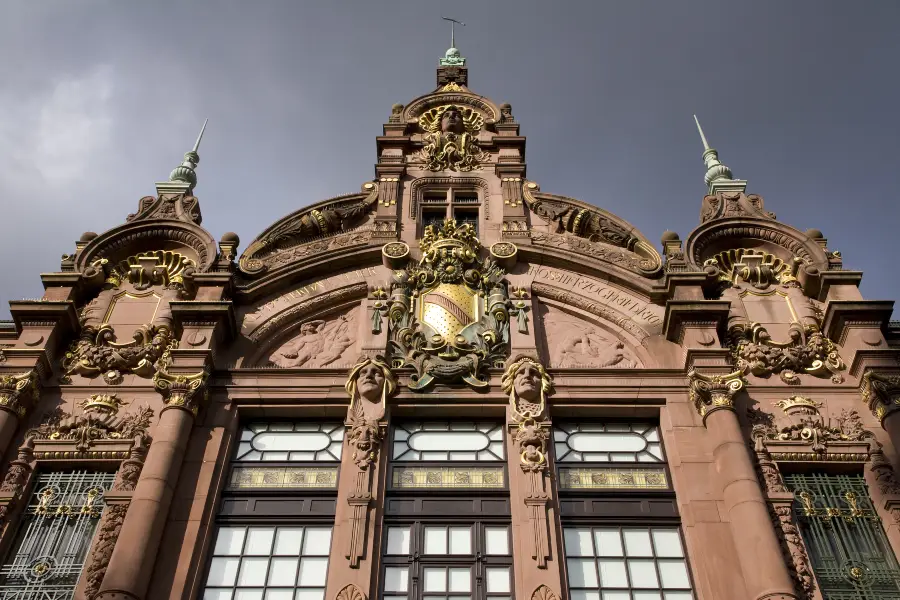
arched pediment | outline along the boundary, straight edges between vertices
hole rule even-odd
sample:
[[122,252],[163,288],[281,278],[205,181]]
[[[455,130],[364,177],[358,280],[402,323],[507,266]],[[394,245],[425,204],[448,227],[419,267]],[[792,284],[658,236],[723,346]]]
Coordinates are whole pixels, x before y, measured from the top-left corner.
[[644,360],[627,335],[623,335],[614,324],[592,315],[587,315],[573,307],[544,298],[539,309],[539,318],[544,334],[541,339],[544,345],[543,352],[550,367],[561,369],[631,369],[644,367]]
[[688,261],[700,271],[707,261],[721,254],[739,250],[751,250],[769,254],[789,266],[794,257],[801,259],[805,265],[824,271],[829,268],[829,261],[824,249],[808,235],[792,227],[773,220],[744,216],[719,219],[707,222],[690,233],[685,245],[685,255]]
[[474,109],[483,117],[485,124],[492,124],[500,119],[501,113],[499,108],[491,99],[469,92],[465,87],[454,84],[448,84],[432,93],[421,96],[411,101],[405,108],[403,112],[403,119],[410,125],[417,124],[421,116],[428,111],[441,106],[451,104]]
[[[303,263],[310,258],[322,259],[349,249],[357,250],[368,245],[378,232],[370,216],[378,201],[379,185],[373,181],[362,185],[361,192],[336,197],[299,210],[284,217],[262,232],[247,248],[240,257],[239,265],[243,278],[248,282],[253,282],[265,274],[281,271]],[[374,245],[381,246],[383,240]],[[387,232],[391,238],[394,232]]]
[[662,258],[651,243],[634,227],[626,221],[602,209],[571,198],[540,192],[540,187],[535,182],[525,181],[522,189],[524,201],[534,216],[543,221],[543,226],[532,218],[531,244],[590,257],[625,269],[646,278],[656,278],[662,269]]
[[199,272],[205,272],[211,267],[217,256],[215,241],[207,231],[198,225],[183,221],[155,220],[128,223],[109,230],[91,239],[78,254],[75,261],[75,270],[84,273],[91,269],[95,261],[104,260],[110,265],[117,265],[132,256],[150,252],[172,252],[177,253],[193,264]]

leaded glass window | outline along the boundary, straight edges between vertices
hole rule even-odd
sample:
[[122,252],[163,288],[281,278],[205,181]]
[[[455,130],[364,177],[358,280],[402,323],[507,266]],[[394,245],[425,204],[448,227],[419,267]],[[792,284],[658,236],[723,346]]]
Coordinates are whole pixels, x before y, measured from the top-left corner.
[[38,475],[33,494],[22,516],[12,549],[0,570],[0,600],[68,600],[72,598],[103,507],[103,494],[111,488],[115,474],[83,471],[42,473]]
[[242,429],[237,452],[235,456],[235,461],[340,462],[341,452],[345,428],[343,424],[335,422],[329,423],[303,422],[292,422],[250,423]]
[[324,595],[332,531],[330,527],[316,526],[222,526],[218,531],[202,600],[323,600]]
[[784,477],[786,484],[794,494],[793,514],[798,524],[824,600],[900,599],[900,568],[888,541],[880,520],[869,496],[863,475],[833,475],[821,473],[789,474]]
[[385,533],[382,587],[384,600],[418,599],[427,600],[510,600],[512,595],[511,564],[511,539],[508,525],[484,523],[447,524],[421,523],[386,526]]
[[672,527],[565,527],[564,539],[570,596],[571,600],[693,600],[692,587],[679,529]]
[[553,435],[557,462],[664,462],[658,426],[645,423],[587,423],[560,423],[555,425]]
[[505,461],[505,456],[502,423],[452,421],[450,422],[427,422],[399,424],[394,427],[392,459],[398,461]]

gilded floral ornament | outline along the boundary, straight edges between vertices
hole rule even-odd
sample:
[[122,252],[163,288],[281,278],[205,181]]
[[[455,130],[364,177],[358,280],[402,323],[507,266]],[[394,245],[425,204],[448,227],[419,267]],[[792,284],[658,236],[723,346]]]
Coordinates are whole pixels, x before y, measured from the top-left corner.
[[728,338],[735,364],[743,373],[764,376],[777,373],[785,383],[799,383],[797,373],[802,372],[817,376],[829,376],[834,384],[844,382],[841,373],[846,367],[834,343],[829,339],[815,326],[804,326],[799,323],[792,324],[789,331],[790,338],[787,343],[774,342],[765,327],[758,323],[751,323],[747,325],[738,325],[731,328],[728,333]]
[[440,226],[428,226],[420,243],[422,258],[418,264],[394,273],[388,304],[390,357],[393,367],[411,366],[415,371],[409,388],[421,391],[436,381],[450,383],[462,381],[476,388],[485,388],[488,384],[485,369],[502,363],[506,355],[509,338],[510,303],[504,278],[505,272],[491,259],[479,259],[481,246],[470,224],[457,225],[454,220],[447,220]]
[[102,374],[106,383],[113,385],[121,383],[124,373],[133,373],[143,377],[151,377],[156,369],[156,363],[172,345],[178,343],[173,338],[170,329],[165,326],[143,325],[136,330],[131,341],[124,343],[117,343],[113,326],[105,323],[97,327],[85,324],[79,337],[66,353],[62,362],[64,373],[62,378],[63,382],[70,382],[71,375],[77,374],[87,377],[95,377]]
[[0,410],[10,411],[20,417],[24,416],[29,408],[37,403],[39,396],[39,388],[37,375],[34,369],[20,374],[0,375]]
[[822,456],[829,452],[828,445],[837,442],[860,442],[867,443],[874,440],[874,435],[865,428],[857,411],[844,409],[834,420],[826,420],[820,412],[821,404],[800,395],[774,403],[782,410],[789,422],[776,427],[774,416],[762,411],[751,411],[750,418],[752,427],[751,436],[758,448],[765,445],[772,452],[779,442],[808,445],[811,452]]
[[166,405],[165,409],[176,408],[184,410],[195,416],[198,414],[200,406],[204,403],[208,395],[207,384],[209,373],[206,369],[190,375],[180,374],[171,374],[161,368],[153,377],[154,387],[163,397]]
[[900,375],[891,375],[867,370],[861,379],[860,388],[862,400],[878,419],[883,422],[886,417],[900,408]]
[[489,159],[489,155],[480,149],[477,142],[477,136],[484,124],[484,117],[472,108],[460,105],[447,104],[427,111],[419,117],[418,123],[425,133],[424,137],[425,145],[417,157],[425,162],[425,170],[434,171],[446,170],[466,172],[481,168],[481,164]]
[[705,375],[692,370],[688,374],[690,389],[690,398],[696,409],[705,422],[709,414],[718,410],[734,410],[734,396],[744,388],[745,384],[741,370],[725,375]]

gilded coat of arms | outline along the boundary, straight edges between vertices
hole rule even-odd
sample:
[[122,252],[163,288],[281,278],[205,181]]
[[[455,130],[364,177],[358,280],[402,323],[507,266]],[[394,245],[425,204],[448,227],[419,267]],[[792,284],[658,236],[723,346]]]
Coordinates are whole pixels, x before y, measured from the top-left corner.
[[416,371],[409,388],[420,391],[436,381],[449,383],[462,381],[476,388],[482,388],[488,385],[485,369],[500,364],[505,359],[509,337],[509,299],[504,279],[505,273],[492,259],[479,259],[481,245],[470,224],[457,225],[454,220],[447,220],[440,226],[427,226],[420,244],[423,256],[417,265],[395,272],[389,305],[391,359],[395,367],[411,366]]

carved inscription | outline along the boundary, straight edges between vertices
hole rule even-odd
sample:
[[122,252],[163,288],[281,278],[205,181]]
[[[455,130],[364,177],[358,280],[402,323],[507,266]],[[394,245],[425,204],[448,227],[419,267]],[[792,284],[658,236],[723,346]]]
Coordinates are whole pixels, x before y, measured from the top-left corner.
[[376,267],[366,267],[308,283],[285,293],[261,305],[244,316],[242,324],[242,333],[248,334],[263,323],[271,316],[287,307],[325,292],[344,287],[351,283],[368,281],[377,276]]
[[543,283],[574,292],[593,302],[613,309],[632,321],[650,334],[658,333],[661,329],[663,309],[640,300],[626,292],[594,279],[578,275],[570,272],[552,269],[536,265],[530,265],[528,275],[533,278],[534,284]]

